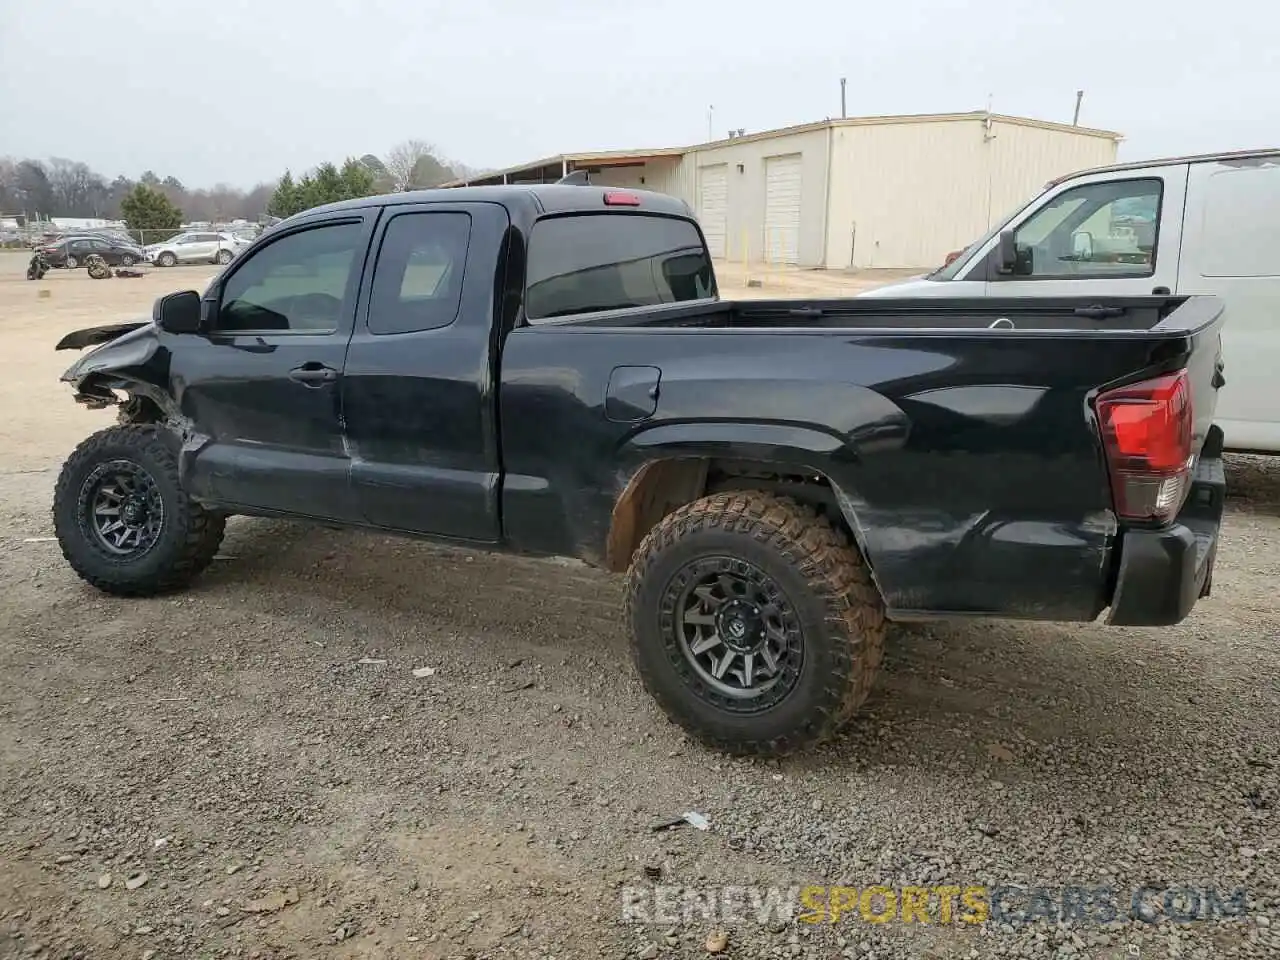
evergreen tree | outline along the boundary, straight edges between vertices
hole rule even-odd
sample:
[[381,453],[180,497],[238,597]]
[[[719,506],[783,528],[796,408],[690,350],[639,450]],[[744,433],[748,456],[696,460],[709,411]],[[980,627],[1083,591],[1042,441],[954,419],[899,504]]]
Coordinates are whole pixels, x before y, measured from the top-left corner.
[[120,203],[122,216],[137,240],[144,243],[156,243],[167,239],[179,230],[182,222],[182,211],[159,190],[140,182]]
[[290,171],[286,170],[280,180],[267,208],[269,214],[275,217],[285,218],[299,212],[302,208],[299,204],[298,190]]

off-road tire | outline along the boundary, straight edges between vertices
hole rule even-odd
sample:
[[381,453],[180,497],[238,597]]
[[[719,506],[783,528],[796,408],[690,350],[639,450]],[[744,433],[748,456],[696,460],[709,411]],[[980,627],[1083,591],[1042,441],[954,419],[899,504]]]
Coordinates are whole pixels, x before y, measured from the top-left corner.
[[[95,433],[81,443],[64,463],[55,486],[53,513],[55,532],[65,559],[82,579],[103,592],[121,596],[149,596],[180,589],[188,584],[209,565],[220,546],[225,528],[225,516],[202,507],[191,499],[180,486],[175,444],[155,425],[129,425],[109,428]],[[164,505],[164,519],[153,547],[140,557],[123,559],[112,555],[98,544],[85,516],[85,480],[98,464],[117,460],[128,460],[144,468],[154,480]]]
[[[705,744],[722,751],[742,755],[784,755],[830,739],[866,700],[882,656],[885,628],[883,605],[865,562],[844,534],[814,511],[788,498],[752,491],[737,491],[705,497],[675,510],[650,531],[634,555],[627,577],[625,605],[633,659],[643,684],[669,718]],[[803,635],[803,658],[798,680],[782,701],[758,713],[733,712],[716,706],[698,691],[704,684],[685,659],[673,630],[664,627],[663,600],[677,576],[695,559],[716,556],[746,560],[772,578],[798,612]]]
[[162,267],[172,267],[176,265],[177,261],[176,256],[171,252],[167,251],[160,254],[157,258],[156,263]]
[[215,262],[220,265],[225,265],[231,263],[233,256],[232,251],[223,249],[224,250],[219,250],[215,258]]
[[91,254],[86,259],[85,264],[89,277],[93,279],[102,279],[111,278],[111,271],[104,258],[96,254]]

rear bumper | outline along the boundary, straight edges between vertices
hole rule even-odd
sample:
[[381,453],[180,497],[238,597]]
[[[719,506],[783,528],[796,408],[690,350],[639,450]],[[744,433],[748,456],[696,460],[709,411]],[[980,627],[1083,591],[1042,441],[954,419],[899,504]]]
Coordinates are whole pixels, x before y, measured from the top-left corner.
[[1107,623],[1119,626],[1164,626],[1178,623],[1188,615],[1200,597],[1209,597],[1225,498],[1225,476],[1222,459],[1223,431],[1215,425],[1211,428],[1197,463],[1187,500],[1172,526],[1159,530],[1129,530],[1121,534],[1119,570]]

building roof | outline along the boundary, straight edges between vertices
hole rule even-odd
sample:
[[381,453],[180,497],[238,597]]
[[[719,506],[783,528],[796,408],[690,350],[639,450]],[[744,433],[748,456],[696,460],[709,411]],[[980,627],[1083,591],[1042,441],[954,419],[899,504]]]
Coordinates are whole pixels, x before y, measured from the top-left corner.
[[985,120],[989,118],[994,122],[1018,125],[1119,141],[1124,137],[1117,132],[1062,123],[980,111],[976,112],[908,115],[892,115],[830,119],[679,147],[647,148],[596,152],[565,153],[447,182],[442,187],[458,187],[477,182],[529,173],[552,168],[573,169],[588,166],[604,166],[642,163],[650,160],[679,158],[685,154],[719,147],[729,143],[749,142],[794,135],[836,127]]
[[496,177],[517,175],[546,168],[560,168],[567,164],[569,169],[580,168],[584,166],[603,166],[640,163],[652,159],[678,158],[688,151],[682,148],[655,148],[647,149],[569,153],[560,154],[499,169],[486,171],[468,178],[460,178],[444,183],[442,187],[458,187],[481,181],[487,181]]

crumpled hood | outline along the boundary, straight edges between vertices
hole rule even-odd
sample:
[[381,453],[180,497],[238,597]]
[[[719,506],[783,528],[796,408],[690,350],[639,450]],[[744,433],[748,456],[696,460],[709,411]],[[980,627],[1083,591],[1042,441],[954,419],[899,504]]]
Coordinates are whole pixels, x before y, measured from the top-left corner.
[[66,335],[56,344],[55,350],[74,349],[82,349],[87,346],[103,344],[152,323],[149,319],[80,329]]

